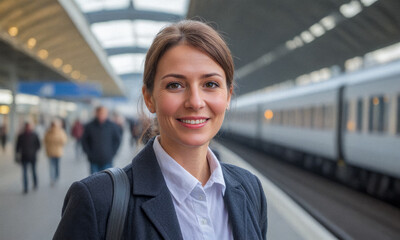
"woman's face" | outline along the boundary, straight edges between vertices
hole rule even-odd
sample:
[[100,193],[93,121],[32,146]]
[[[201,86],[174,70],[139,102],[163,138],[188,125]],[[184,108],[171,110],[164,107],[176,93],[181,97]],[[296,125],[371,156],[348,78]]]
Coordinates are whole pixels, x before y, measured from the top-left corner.
[[227,88],[226,77],[223,69],[213,60],[207,55],[193,47],[184,44],[173,47],[166,52],[160,60],[157,67],[154,83],[154,88],[152,93],[148,92],[144,86],[143,93],[146,104],[151,113],[156,113],[159,125],[161,138],[163,147],[171,147],[182,146],[191,147],[208,145],[210,140],[214,137],[221,127],[225,113],[230,101],[232,90]]

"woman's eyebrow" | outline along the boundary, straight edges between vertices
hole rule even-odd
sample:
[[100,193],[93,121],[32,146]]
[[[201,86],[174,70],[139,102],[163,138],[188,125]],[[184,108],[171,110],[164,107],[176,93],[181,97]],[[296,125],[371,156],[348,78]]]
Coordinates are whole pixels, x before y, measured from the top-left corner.
[[218,73],[209,73],[202,75],[202,78],[207,78],[215,76],[222,78],[224,78]]
[[170,77],[181,79],[185,79],[185,76],[180,74],[171,73],[166,75],[165,75],[160,79],[164,79]]

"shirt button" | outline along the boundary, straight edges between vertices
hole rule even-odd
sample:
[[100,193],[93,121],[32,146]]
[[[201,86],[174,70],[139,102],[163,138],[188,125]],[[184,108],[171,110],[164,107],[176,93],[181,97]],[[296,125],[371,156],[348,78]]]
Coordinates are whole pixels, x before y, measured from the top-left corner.
[[198,199],[201,200],[203,200],[203,196],[201,195],[199,195]]
[[204,219],[204,217],[201,221],[202,226],[203,225],[206,225],[207,223],[207,219]]

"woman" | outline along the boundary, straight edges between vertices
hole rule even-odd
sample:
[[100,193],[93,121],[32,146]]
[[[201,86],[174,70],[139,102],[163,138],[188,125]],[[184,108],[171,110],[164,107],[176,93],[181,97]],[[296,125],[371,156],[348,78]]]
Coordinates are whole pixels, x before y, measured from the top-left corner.
[[62,156],[64,152],[64,146],[67,141],[67,136],[65,132],[61,127],[61,122],[54,120],[45,135],[44,142],[46,150],[47,155],[50,161],[50,173],[51,185],[53,186],[59,177],[59,160]]
[[[155,114],[158,122],[159,135],[150,139],[144,148],[124,170],[128,175],[132,189],[124,231],[124,239],[265,239],[267,227],[266,201],[260,182],[256,177],[247,171],[231,165],[220,163],[208,147],[211,140],[220,129],[233,92],[233,63],[231,55],[225,43],[215,30],[203,23],[195,21],[182,21],[165,28],[158,33],[147,54],[145,62],[143,93],[144,101],[149,111]],[[111,205],[112,185],[110,177],[103,172],[73,184],[66,197],[61,222],[55,234],[55,239],[104,239],[107,219]]]

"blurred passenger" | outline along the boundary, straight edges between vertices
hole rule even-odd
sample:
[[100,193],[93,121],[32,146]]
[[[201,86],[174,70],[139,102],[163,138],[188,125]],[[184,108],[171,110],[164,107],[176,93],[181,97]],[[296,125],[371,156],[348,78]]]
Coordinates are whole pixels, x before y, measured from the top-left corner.
[[58,120],[53,120],[50,127],[47,131],[44,138],[44,142],[47,155],[50,161],[50,175],[51,185],[55,184],[59,177],[59,160],[63,155],[64,151],[64,147],[67,141],[67,136],[64,130],[61,126],[61,122]]
[[23,175],[23,192],[26,193],[28,192],[28,176],[27,169],[29,165],[31,167],[33,182],[33,188],[37,190],[38,183],[36,171],[37,153],[40,148],[40,143],[38,135],[34,132],[32,123],[25,123],[23,131],[19,135],[17,139],[16,148],[16,161],[22,163]]
[[0,127],[0,139],[3,152],[7,151],[6,150],[7,136],[8,138],[7,133],[7,128],[5,120],[2,125]]
[[72,136],[75,140],[75,158],[79,160],[82,152],[82,147],[81,140],[83,135],[84,129],[83,125],[82,124],[79,119],[76,119],[71,130],[71,134]]
[[[156,36],[146,55],[142,93],[147,109],[156,115],[159,132],[151,138],[143,149],[124,170],[129,178],[131,192],[127,214],[122,239],[222,239],[226,240],[235,239],[266,239],[267,223],[267,208],[265,196],[260,181],[251,173],[238,167],[219,162],[209,147],[210,142],[220,129],[233,92],[233,61],[229,49],[216,31],[206,24],[195,21],[182,21],[163,28]],[[53,239],[105,239],[113,191],[112,180],[107,173],[93,175],[72,185],[67,194],[60,223]]]
[[90,164],[90,174],[112,167],[112,163],[113,159],[116,154],[121,142],[121,133],[119,127],[114,123],[108,120],[108,110],[104,106],[96,107],[96,116],[94,120],[89,123],[85,126],[84,131],[82,138],[82,143],[83,149],[87,156],[88,160]]

